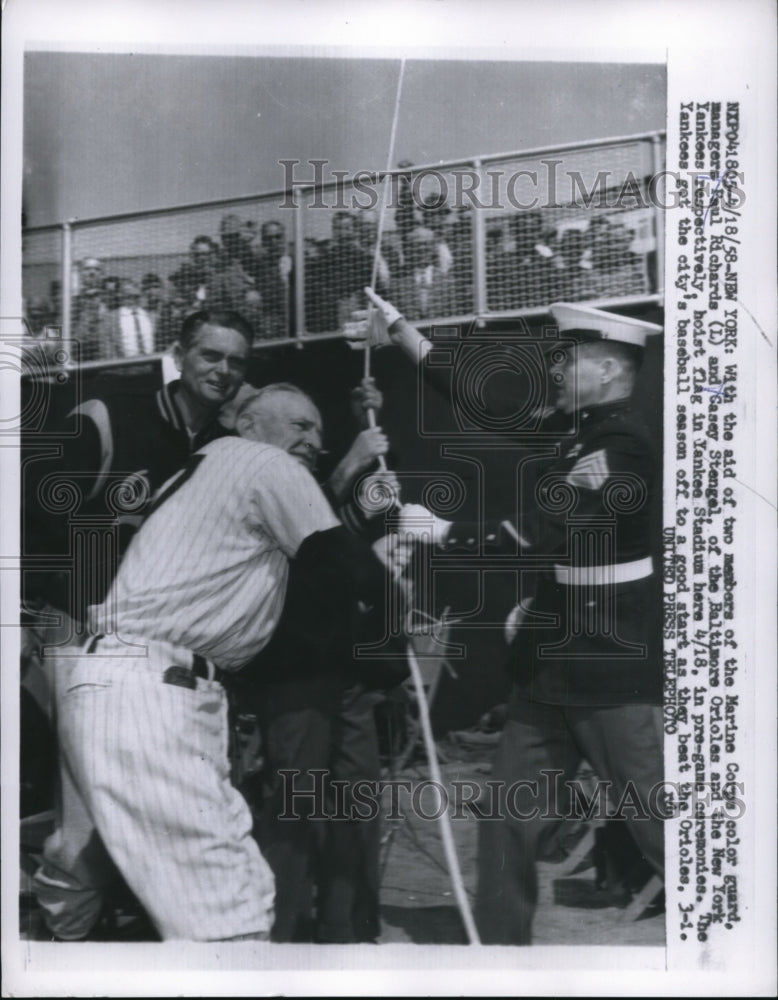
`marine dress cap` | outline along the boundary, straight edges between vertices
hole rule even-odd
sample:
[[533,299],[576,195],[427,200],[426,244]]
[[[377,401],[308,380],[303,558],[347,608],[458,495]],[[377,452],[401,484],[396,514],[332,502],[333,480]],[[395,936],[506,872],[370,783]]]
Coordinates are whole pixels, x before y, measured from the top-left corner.
[[577,339],[602,340],[612,340],[644,348],[647,336],[661,333],[663,329],[660,325],[586,306],[563,303],[556,303],[549,306],[549,311],[558,327],[560,334]]

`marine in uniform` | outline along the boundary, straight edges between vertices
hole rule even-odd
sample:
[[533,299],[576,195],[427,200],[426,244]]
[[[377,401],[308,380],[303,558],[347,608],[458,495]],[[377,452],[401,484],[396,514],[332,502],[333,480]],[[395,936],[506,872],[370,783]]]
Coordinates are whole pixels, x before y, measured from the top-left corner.
[[560,439],[557,454],[535,483],[535,510],[528,512],[524,552],[549,558],[549,564],[538,572],[534,601],[526,600],[515,617],[516,633],[513,646],[515,681],[491,778],[499,783],[497,816],[481,819],[476,918],[483,943],[529,944],[538,891],[536,861],[541,838],[555,828],[570,806],[565,781],[574,778],[582,759],[587,760],[601,781],[611,783],[606,795],[611,807],[630,802],[623,815],[639,850],[659,875],[664,875],[663,828],[655,794],[663,779],[661,650],[658,646],[656,595],[649,516],[658,473],[653,446],[629,399],[645,336],[661,328],[577,306],[550,307],[562,337],[574,342],[549,366],[559,388],[558,407],[572,418],[569,433]]
[[[506,550],[512,543],[520,561],[535,569],[536,585],[509,617],[514,678],[507,719],[491,775],[497,797],[480,827],[476,920],[483,943],[529,944],[538,891],[536,861],[541,839],[555,830],[567,811],[567,786],[584,758],[608,787],[609,804],[629,803],[623,814],[635,842],[655,871],[663,875],[663,828],[656,795],[663,779],[661,649],[658,642],[655,572],[651,551],[650,512],[658,471],[651,440],[631,404],[634,381],[647,335],[662,331],[659,326],[586,307],[561,304],[549,307],[561,335],[546,362],[557,391],[557,409],[567,420],[567,433],[560,433],[551,459],[537,477],[531,503],[522,511],[519,526],[453,524],[435,517],[427,520],[428,535],[441,551]],[[371,295],[383,316],[391,339],[418,361],[431,345],[387,303]],[[406,505],[402,518],[417,536],[425,510]]]

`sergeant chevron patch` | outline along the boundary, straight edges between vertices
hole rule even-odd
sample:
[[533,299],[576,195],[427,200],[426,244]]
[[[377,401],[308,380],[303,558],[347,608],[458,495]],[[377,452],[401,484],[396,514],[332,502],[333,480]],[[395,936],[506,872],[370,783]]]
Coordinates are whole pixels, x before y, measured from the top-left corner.
[[593,490],[602,489],[609,475],[606,451],[602,449],[585,456],[576,462],[568,474],[567,481],[571,486]]

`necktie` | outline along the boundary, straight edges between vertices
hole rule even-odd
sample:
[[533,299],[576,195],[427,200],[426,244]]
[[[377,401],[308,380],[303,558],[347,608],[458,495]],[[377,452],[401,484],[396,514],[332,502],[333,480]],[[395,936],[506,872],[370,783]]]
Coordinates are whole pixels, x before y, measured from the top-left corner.
[[140,320],[140,315],[137,308],[133,308],[132,312],[136,338],[136,353],[143,354],[152,354],[152,345],[146,331],[145,332]]

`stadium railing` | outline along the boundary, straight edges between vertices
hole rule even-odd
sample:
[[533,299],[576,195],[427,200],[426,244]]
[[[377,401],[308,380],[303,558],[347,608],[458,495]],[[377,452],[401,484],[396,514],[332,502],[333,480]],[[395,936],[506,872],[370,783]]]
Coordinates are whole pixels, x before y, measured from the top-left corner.
[[[389,172],[327,179],[317,161],[287,161],[288,188],[240,198],[62,223],[23,231],[22,285],[28,334],[41,349],[28,353],[27,375],[74,366],[122,365],[167,352],[186,313],[203,305],[239,309],[253,325],[256,346],[267,347],[336,337],[344,318],[364,304],[361,288],[370,282],[421,327],[542,314],[552,301],[575,301],[619,307],[663,302],[663,133],[653,132],[426,165],[403,165]],[[114,312],[121,303],[145,307],[154,338],[121,339]],[[379,223],[382,227],[381,254],[374,254]],[[97,259],[99,271],[84,266]]]

